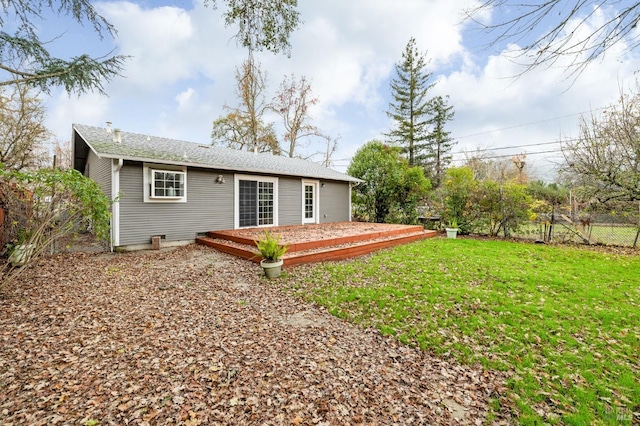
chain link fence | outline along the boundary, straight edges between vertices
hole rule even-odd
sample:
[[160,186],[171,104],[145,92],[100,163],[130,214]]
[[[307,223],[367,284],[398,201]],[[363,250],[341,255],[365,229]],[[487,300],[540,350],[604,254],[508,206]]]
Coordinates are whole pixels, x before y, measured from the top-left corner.
[[531,239],[539,241],[565,243],[578,243],[633,247],[640,247],[640,205],[636,203],[629,203],[622,206],[618,205],[616,210],[601,206],[597,209],[578,209],[567,206],[561,206],[550,213],[540,214],[536,220],[522,225],[512,233],[512,237]]

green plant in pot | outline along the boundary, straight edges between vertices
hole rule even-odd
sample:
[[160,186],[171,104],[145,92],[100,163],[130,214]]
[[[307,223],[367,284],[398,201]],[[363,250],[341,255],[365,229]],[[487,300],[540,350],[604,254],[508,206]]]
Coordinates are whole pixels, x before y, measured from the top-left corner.
[[457,220],[454,218],[448,222],[448,226],[446,228],[447,237],[455,239],[457,236],[458,229],[458,225]]
[[261,267],[264,269],[266,277],[273,278],[277,277],[280,275],[283,262],[282,257],[288,249],[288,244],[284,245],[280,245],[280,236],[275,237],[265,229],[263,238],[254,241],[258,250],[258,254],[263,258],[260,263]]
[[9,255],[9,260],[13,266],[23,266],[36,254],[38,234],[28,229],[23,228],[18,230],[15,242],[7,244]]

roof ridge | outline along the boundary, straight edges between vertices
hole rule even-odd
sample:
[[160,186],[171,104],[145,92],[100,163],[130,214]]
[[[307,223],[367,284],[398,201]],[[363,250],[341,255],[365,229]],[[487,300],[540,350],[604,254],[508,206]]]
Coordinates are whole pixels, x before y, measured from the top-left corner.
[[[183,140],[127,131],[114,127],[113,130],[120,130],[120,142],[115,142],[107,128],[73,123],[72,128],[99,157],[112,158],[120,158],[137,161],[187,165],[195,167],[214,168],[222,170],[233,170],[245,173],[256,173],[294,176],[321,179],[357,182],[361,180],[308,160],[264,153],[258,153]],[[202,150],[203,146],[211,149]]]

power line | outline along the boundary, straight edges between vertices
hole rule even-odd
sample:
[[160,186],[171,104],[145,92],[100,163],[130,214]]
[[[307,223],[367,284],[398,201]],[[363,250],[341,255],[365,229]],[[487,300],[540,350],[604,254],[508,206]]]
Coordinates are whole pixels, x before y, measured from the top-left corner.
[[[493,151],[509,149],[514,149],[528,147],[540,146],[556,144],[562,143],[564,141],[554,141],[552,142],[547,142],[537,143],[518,145],[508,146],[504,147],[488,148],[485,150],[490,152]],[[475,151],[458,151],[456,152],[452,152],[453,155],[458,154],[463,154],[472,153]]]
[[[595,108],[590,111],[586,111],[564,115],[536,121],[510,126],[472,134],[455,137],[456,140],[489,134],[501,131],[524,127],[531,125],[539,124],[564,118],[567,118],[584,114],[595,111],[607,109],[607,107],[598,107],[600,108]],[[550,145],[565,142],[575,142],[577,139],[567,139],[562,141],[557,141],[529,144],[492,148],[486,150],[491,151],[528,147]],[[351,161],[352,157],[334,160],[331,161],[335,162],[346,161]],[[460,151],[458,152],[452,152],[451,155],[463,154],[468,153],[464,151]],[[495,157],[486,157],[489,158],[501,158],[501,156],[497,156]],[[535,153],[530,154],[535,156]]]
[[[542,146],[560,144],[566,142],[574,142],[579,139],[565,139],[557,141],[537,143],[499,147],[487,149],[486,151],[489,152],[501,150],[513,149]],[[453,155],[474,154],[474,151],[459,151],[450,153]],[[488,159],[509,157],[514,154],[510,154],[508,155],[503,155],[486,157],[482,157],[482,159]],[[333,162],[351,161],[353,157],[349,157],[351,158],[346,158],[333,160]],[[543,151],[539,153],[561,152],[561,150],[555,150],[551,151]],[[536,155],[536,153],[532,153],[524,152],[524,154],[529,155]],[[464,161],[464,159],[453,160],[456,161]]]
[[[499,150],[512,149],[516,149],[520,148],[550,145],[560,144],[568,142],[576,142],[581,139],[574,138],[572,139],[566,139],[549,142],[536,143],[519,145],[508,146],[504,147],[488,148],[483,151],[490,152]],[[450,153],[454,155],[461,154],[472,154],[479,151],[458,151],[455,152]],[[480,148],[478,149],[482,151],[484,149]]]
[[594,112],[592,111],[603,110],[607,108],[605,107],[595,108],[595,109],[591,111],[586,111],[545,119],[532,122],[515,125],[476,133],[457,137],[454,139],[461,139],[478,136],[489,134],[501,131],[524,127],[531,125],[539,124],[564,118],[566,118],[584,114],[588,112]]
[[[544,154],[553,153],[557,153],[564,152],[560,149],[556,149],[558,150],[552,150],[533,152],[529,152],[525,153],[526,156]],[[505,154],[507,155],[502,155],[483,157],[477,158],[482,161],[492,159],[507,158],[512,157],[515,155],[511,154]],[[454,159],[451,161],[467,161],[469,160],[465,158],[462,158],[458,159]]]

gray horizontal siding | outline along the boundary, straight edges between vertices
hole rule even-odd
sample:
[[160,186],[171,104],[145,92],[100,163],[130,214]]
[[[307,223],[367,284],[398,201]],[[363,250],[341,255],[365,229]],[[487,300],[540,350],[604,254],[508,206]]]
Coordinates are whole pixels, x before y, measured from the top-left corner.
[[302,183],[301,179],[289,178],[281,178],[279,180],[279,196],[278,205],[279,225],[300,225],[302,222]]
[[[143,198],[143,163],[125,163],[120,173],[120,245],[149,244],[153,235],[164,235],[167,242],[193,240],[197,234],[212,230],[232,229],[234,225],[233,216],[233,174],[218,171],[188,168],[187,173],[187,203],[144,203]],[[214,181],[220,173],[225,177],[225,183],[219,184]]]
[[88,168],[88,177],[95,181],[109,199],[112,199],[111,164],[111,159],[102,158],[97,157],[92,151],[89,151],[87,162]]
[[350,220],[349,209],[349,182],[323,181],[320,190],[320,223],[338,222]]

